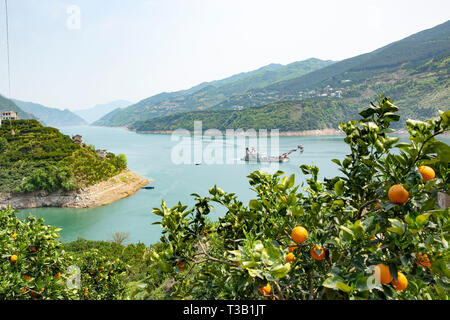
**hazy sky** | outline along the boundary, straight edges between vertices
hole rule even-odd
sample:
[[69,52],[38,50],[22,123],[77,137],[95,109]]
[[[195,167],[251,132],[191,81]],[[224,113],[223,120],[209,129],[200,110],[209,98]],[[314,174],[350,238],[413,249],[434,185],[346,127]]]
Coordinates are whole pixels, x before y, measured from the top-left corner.
[[[80,109],[118,99],[137,101],[163,91],[186,89],[201,82],[219,79],[241,72],[252,70],[271,63],[285,64],[313,57],[324,59],[340,60],[370,51],[409,35],[447,21],[450,17],[450,0],[379,0],[373,1],[351,0],[313,0],[91,0],[8,0],[11,66],[11,95],[15,98],[60,108]],[[5,30],[5,3],[0,0],[0,93],[8,96]]]

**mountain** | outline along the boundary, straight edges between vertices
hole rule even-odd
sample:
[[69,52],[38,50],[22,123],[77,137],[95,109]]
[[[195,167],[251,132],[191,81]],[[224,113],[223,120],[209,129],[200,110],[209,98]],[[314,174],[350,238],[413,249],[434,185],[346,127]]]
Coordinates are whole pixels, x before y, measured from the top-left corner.
[[[220,129],[231,128],[277,129],[289,131],[297,131],[313,129],[336,128],[339,122],[354,119],[355,115],[371,101],[375,101],[380,93],[392,99],[400,109],[399,114],[403,119],[408,118],[426,119],[437,115],[438,110],[448,110],[450,105],[450,21],[388,45],[375,51],[338,62],[299,77],[277,82],[263,88],[254,89],[232,96],[208,110],[197,112],[192,112],[135,122],[129,127],[134,130],[144,132],[172,130],[179,128],[192,129],[194,120],[203,120],[203,129],[215,128]],[[405,122],[398,122],[393,127],[403,126]]]
[[209,108],[236,94],[252,89],[259,88],[284,80],[290,79],[324,67],[333,63],[332,61],[325,61],[317,59],[308,59],[308,60],[296,62],[285,66],[278,64],[271,64],[253,71],[242,73],[220,80],[209,82],[205,82],[187,90],[168,93],[162,93],[145,99],[118,112],[114,112],[106,115],[102,118],[94,123],[94,125],[111,126],[126,126],[131,124],[135,121],[148,119],[177,113],[198,110],[204,110]]
[[236,106],[249,107],[256,106],[283,100],[295,100],[333,93],[338,96],[347,99],[366,101],[374,98],[377,92],[381,92],[392,97],[396,101],[412,103],[416,106],[423,105],[429,106],[433,103],[448,103],[444,96],[448,97],[448,58],[450,51],[450,20],[433,28],[417,33],[402,40],[395,42],[371,52],[341,61],[304,75],[270,85],[260,89],[252,90],[230,97],[214,107],[214,109],[228,109]]
[[118,100],[103,104],[98,104],[89,109],[75,110],[74,113],[85,119],[88,123],[92,123],[97,120],[101,118],[105,115],[118,108],[123,108],[132,105],[133,103],[129,101],[123,100]]
[[47,107],[37,103],[21,101],[16,99],[12,99],[19,108],[33,115],[47,125],[57,127],[62,126],[83,125],[87,124],[86,121],[67,109],[63,110]]
[[31,114],[27,112],[26,112],[20,108],[11,100],[1,95],[0,96],[0,113],[6,111],[13,111],[17,112],[19,119],[35,119],[36,117]]

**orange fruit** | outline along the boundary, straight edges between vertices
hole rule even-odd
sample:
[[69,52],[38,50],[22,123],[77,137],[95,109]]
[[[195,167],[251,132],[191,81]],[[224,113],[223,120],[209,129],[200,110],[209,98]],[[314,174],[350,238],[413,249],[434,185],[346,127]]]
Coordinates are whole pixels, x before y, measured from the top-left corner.
[[434,179],[435,177],[435,172],[431,167],[427,166],[420,166],[418,169],[420,173],[421,174],[424,181],[428,181]]
[[15,232],[11,237],[14,239],[16,239],[17,235]]
[[315,260],[319,260],[319,261],[324,259],[325,257],[325,252],[324,248],[318,245],[313,245],[311,249],[311,255]]
[[271,291],[271,287],[269,283],[267,283],[267,285],[265,287],[261,285],[260,284],[260,288],[258,290],[261,294],[265,295],[269,295]]
[[84,289],[84,291],[88,291],[89,290],[86,286]]
[[32,247],[31,251],[34,252],[36,252],[38,250],[34,247]]
[[[288,250],[289,252],[290,253],[291,253],[297,248],[299,247],[295,246],[289,246]],[[295,245],[295,243],[290,244],[293,245]]]
[[388,197],[391,202],[397,204],[402,204],[408,201],[409,197],[409,192],[401,185],[397,184],[392,186],[391,186],[388,192]]
[[389,266],[384,264],[379,264],[374,268],[373,273],[378,282],[382,284],[386,284],[390,283],[393,279],[389,269]]
[[408,281],[406,277],[403,273],[399,272],[398,271],[397,278],[398,281],[393,280],[392,283],[395,289],[395,290],[400,291],[405,290],[408,285]]
[[286,201],[286,197],[284,196],[283,196],[280,198],[284,201]]
[[184,263],[180,260],[179,259],[176,263],[176,266],[179,266],[180,270],[180,271],[184,271],[185,269]]
[[14,263],[18,260],[18,256],[17,255],[13,255],[10,257],[10,261]]
[[87,296],[89,294],[86,292],[85,291],[84,296]]
[[295,255],[293,253],[289,253],[286,257],[286,262],[289,263],[295,260]]
[[102,271],[104,271],[104,267],[102,265],[101,270]]
[[431,267],[431,263],[429,258],[428,258],[427,254],[423,254],[416,253],[416,259],[415,261],[418,266],[422,265],[422,266],[426,268],[430,268]]
[[292,229],[291,236],[294,242],[299,243],[299,244],[305,242],[308,236],[308,233],[306,229],[304,227],[300,226],[296,226],[293,230]]
[[32,278],[29,276],[25,276],[24,278],[25,280],[29,280]]
[[60,279],[61,275],[61,273],[58,273],[55,275],[56,279]]

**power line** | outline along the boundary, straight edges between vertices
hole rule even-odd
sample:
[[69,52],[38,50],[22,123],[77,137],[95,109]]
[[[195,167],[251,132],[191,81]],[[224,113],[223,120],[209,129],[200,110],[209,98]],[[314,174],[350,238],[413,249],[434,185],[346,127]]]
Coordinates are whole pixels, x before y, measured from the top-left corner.
[[5,7],[6,25],[6,36],[7,52],[7,56],[8,74],[8,80],[9,98],[11,98],[11,81],[10,70],[10,66],[9,39],[9,32],[8,13],[8,7],[7,0],[5,0]]

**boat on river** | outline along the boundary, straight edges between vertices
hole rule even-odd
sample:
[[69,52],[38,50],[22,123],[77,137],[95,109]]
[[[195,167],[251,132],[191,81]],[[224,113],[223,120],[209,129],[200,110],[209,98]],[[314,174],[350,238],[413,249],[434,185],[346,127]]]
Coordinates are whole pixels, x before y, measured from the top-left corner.
[[289,155],[294,152],[299,151],[302,153],[304,149],[303,146],[299,145],[298,144],[297,148],[290,150],[290,151],[278,156],[269,156],[264,153],[257,152],[256,148],[251,147],[247,147],[245,156],[242,160],[250,162],[278,162],[280,163],[289,161]]

